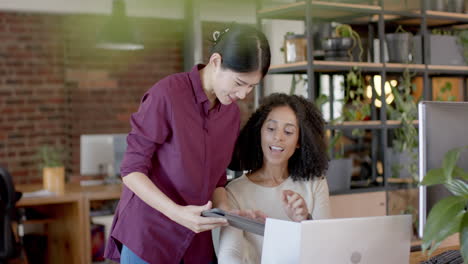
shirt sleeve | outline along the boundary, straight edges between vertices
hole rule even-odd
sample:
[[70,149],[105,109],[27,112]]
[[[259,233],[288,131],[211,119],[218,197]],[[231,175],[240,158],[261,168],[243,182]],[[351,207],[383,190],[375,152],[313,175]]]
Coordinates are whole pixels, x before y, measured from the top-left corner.
[[137,112],[132,115],[130,120],[132,129],[127,138],[127,148],[121,166],[121,175],[125,176],[133,172],[140,172],[147,175],[151,169],[151,160],[158,146],[162,144],[167,140],[171,133],[170,125],[171,117],[171,113],[170,104],[167,97],[161,91],[157,91],[153,88],[143,96],[140,106]]
[[[244,252],[243,247],[245,247],[246,242],[244,238],[243,231],[239,229],[229,226],[221,227],[220,232],[219,244],[218,259],[218,263],[229,264],[235,264],[244,263],[244,259],[243,256]],[[227,189],[228,199],[233,209],[240,209],[239,205],[234,196],[229,189]]]
[[227,178],[226,169],[223,174],[221,176],[217,184],[216,183],[216,188],[221,187],[225,187],[225,186],[227,182]]
[[314,200],[313,198],[314,204],[313,209],[311,213],[312,217],[312,219],[326,219],[331,218],[330,210],[329,191],[327,181],[325,178],[321,178],[316,180],[314,192]]
[[[224,172],[221,176],[217,184],[216,183],[216,188],[220,187],[224,187],[227,183],[227,179],[226,170],[224,170]],[[240,131],[240,119],[239,117],[237,124],[237,133],[235,142],[236,142],[238,137],[239,137]],[[235,143],[231,152],[231,160],[233,156],[233,153],[235,146],[236,143]]]

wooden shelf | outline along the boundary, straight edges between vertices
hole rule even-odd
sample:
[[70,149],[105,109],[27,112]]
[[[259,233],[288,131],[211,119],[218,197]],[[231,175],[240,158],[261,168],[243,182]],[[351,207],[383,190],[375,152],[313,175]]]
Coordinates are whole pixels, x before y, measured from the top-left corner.
[[401,72],[405,70],[406,69],[410,69],[410,71],[415,72],[420,72],[424,71],[425,67],[425,65],[423,64],[413,64],[395,63],[386,63],[385,65],[387,73],[388,72]]
[[[347,71],[355,67],[360,67],[363,71],[372,72],[378,72],[382,69],[383,65],[382,63],[357,62],[337,61],[332,61],[316,60],[313,62],[314,72],[330,72]],[[306,73],[307,69],[307,61],[292,63],[276,65],[270,67],[269,74],[281,74],[302,73]]]
[[429,73],[434,74],[459,74],[464,75],[468,74],[468,66],[445,65],[444,65],[428,65],[428,67]]
[[[342,17],[352,16],[360,13],[363,14],[373,14],[382,10],[381,6],[359,4],[343,3],[319,1],[312,1],[312,14],[314,18],[323,19],[341,18]],[[306,2],[304,1],[294,3],[276,6],[274,7],[261,9],[257,13],[258,16],[265,19],[286,19],[301,20],[305,19],[306,7]],[[324,12],[325,9],[328,12]]]
[[427,10],[426,13],[429,19],[444,20],[448,20],[455,21],[453,20],[460,22],[460,21],[464,22],[468,22],[468,14],[463,13],[459,13],[445,12],[439,11]]
[[[427,25],[431,27],[436,26],[445,26],[450,25],[455,23],[464,22],[468,23],[468,14],[462,13],[444,12],[440,11],[428,10],[426,12],[427,21]],[[383,20],[388,21],[394,20],[396,23],[404,25],[420,25],[423,16],[419,10],[409,12],[391,11],[384,11],[385,15]],[[378,21],[378,16],[373,16],[372,21]]]
[[[377,120],[370,120],[368,121],[346,121],[341,123],[333,124],[327,124],[326,127],[328,129],[373,129],[392,128],[396,128],[401,127],[401,122],[396,120],[387,120],[385,124],[381,121]],[[413,121],[413,125],[417,125],[419,124],[418,120]]]
[[[425,69],[426,64],[414,64],[392,63],[386,63],[385,65],[382,63],[356,62],[332,61],[315,60],[313,63],[313,68],[315,72],[320,72],[324,73],[329,72],[338,72],[347,71],[354,67],[358,67],[365,72],[373,72],[377,73],[384,69],[385,66],[385,72],[402,72],[408,68],[412,72],[422,73]],[[284,74],[307,73],[307,64],[306,60],[301,62],[284,64],[274,65],[270,67],[269,74]],[[429,74],[443,74],[464,75],[468,74],[468,66],[446,65],[427,65]]]

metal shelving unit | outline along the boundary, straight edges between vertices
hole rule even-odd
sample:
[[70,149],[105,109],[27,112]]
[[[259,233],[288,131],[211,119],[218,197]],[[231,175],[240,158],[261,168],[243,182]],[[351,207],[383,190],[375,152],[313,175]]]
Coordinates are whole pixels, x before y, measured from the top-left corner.
[[[431,77],[437,75],[464,76],[468,75],[468,66],[431,65],[429,55],[429,38],[428,27],[444,25],[456,25],[460,23],[468,23],[468,14],[463,14],[426,10],[426,0],[420,0],[420,6],[418,10],[392,10],[399,7],[389,7],[386,11],[387,0],[379,0],[378,4],[346,3],[306,0],[262,9],[261,0],[257,0],[257,24],[261,29],[261,20],[266,19],[278,19],[301,20],[305,23],[307,46],[307,54],[314,54],[312,25],[317,21],[326,22],[335,21],[350,24],[369,24],[369,38],[374,38],[374,28],[377,28],[377,37],[381,40],[385,40],[385,23],[412,25],[419,25],[423,45],[422,64],[385,63],[384,54],[380,52],[380,62],[353,62],[314,60],[312,56],[307,56],[307,61],[286,64],[274,65],[270,67],[269,74],[307,74],[308,80],[308,91],[309,99],[314,100],[317,94],[316,81],[316,73],[344,73],[357,66],[364,73],[381,75],[381,86],[383,88],[388,74],[401,73],[408,69],[415,73],[423,78],[423,100],[432,100],[432,84]],[[360,122],[344,122],[340,124],[328,124],[326,129],[335,130],[364,129],[372,131],[372,145],[371,150],[373,162],[372,169],[372,176],[375,180],[377,176],[376,162],[378,151],[378,143],[382,145],[383,167],[384,167],[382,189],[394,188],[388,185],[388,178],[390,174],[388,158],[386,154],[389,130],[400,127],[400,123],[393,120],[387,120],[387,106],[385,102],[385,93],[381,93],[380,100],[382,104],[379,117],[372,103],[372,120]],[[259,87],[257,99],[263,97],[263,90]],[[384,41],[380,41],[380,50],[384,50]],[[333,99],[333,94],[330,90],[330,106]],[[377,99],[373,94],[372,102]],[[465,77],[462,85],[466,84]],[[330,110],[333,114],[333,106]]]

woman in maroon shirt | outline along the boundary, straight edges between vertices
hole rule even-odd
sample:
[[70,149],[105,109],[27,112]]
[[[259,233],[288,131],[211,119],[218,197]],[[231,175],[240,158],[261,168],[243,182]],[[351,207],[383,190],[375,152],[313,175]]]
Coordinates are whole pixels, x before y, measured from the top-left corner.
[[222,32],[213,34],[214,45],[207,65],[196,65],[190,72],[173,74],[156,83],[143,97],[138,111],[131,116],[132,129],[127,138],[128,146],[121,167],[124,185],[120,201],[116,211],[105,255],[109,259],[123,263],[198,263],[209,263],[213,258],[211,232],[204,232],[228,224],[224,219],[201,217],[201,212],[214,207],[229,210],[224,187],[226,183],[226,169],[230,161],[235,142],[239,132],[240,120],[239,108],[234,102],[245,98],[267,73],[270,63],[270,49],[266,37],[255,28],[234,24]]

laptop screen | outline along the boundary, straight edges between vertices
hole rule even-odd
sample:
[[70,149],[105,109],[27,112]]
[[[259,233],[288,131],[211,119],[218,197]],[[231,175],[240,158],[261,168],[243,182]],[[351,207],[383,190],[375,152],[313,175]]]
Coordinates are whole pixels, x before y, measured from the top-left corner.
[[[468,102],[421,102],[419,105],[419,164],[420,171],[419,176],[420,182],[429,170],[442,167],[442,163],[445,153],[451,149],[468,145]],[[426,187],[420,187],[419,216],[419,236],[422,237],[424,226],[426,222],[426,218],[433,205],[438,201],[450,195],[449,191],[442,185]],[[468,172],[468,151],[463,151],[457,164],[461,168]]]

